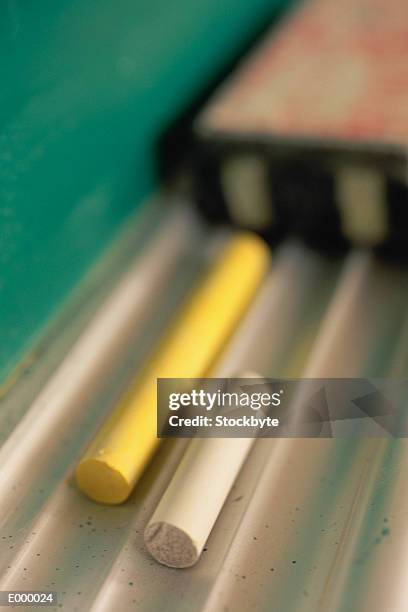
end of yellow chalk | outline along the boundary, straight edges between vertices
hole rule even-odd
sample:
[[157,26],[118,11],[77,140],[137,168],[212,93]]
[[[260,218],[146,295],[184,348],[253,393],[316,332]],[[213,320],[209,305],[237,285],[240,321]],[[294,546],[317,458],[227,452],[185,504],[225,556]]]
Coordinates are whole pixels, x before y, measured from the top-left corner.
[[247,231],[238,231],[235,235],[235,244],[232,242],[232,246],[244,249],[251,255],[255,258],[262,257],[266,261],[270,258],[270,249],[268,245],[264,239],[257,234],[253,232]]
[[131,492],[132,488],[120,471],[109,465],[105,460],[93,457],[85,458],[78,464],[76,471],[76,480],[79,488],[89,497],[95,502],[107,504],[118,504],[123,503],[127,499]]

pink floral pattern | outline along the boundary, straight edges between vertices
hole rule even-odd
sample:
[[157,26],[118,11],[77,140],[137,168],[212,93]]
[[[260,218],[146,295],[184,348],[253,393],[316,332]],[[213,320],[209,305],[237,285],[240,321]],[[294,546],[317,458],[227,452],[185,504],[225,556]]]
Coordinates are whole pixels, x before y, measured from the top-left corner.
[[217,94],[201,118],[201,125],[209,129],[253,134],[260,133],[280,137],[297,137],[360,141],[373,143],[378,142],[399,145],[408,142],[408,0],[309,0],[298,8],[278,29],[274,29],[254,54],[250,57]]

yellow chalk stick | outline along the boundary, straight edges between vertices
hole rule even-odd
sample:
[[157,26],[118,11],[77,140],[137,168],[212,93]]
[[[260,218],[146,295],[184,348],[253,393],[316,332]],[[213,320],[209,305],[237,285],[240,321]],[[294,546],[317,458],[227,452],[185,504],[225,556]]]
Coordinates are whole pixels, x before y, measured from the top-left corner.
[[156,390],[157,378],[197,378],[207,375],[256,291],[267,269],[269,262],[268,247],[257,237],[249,233],[241,233],[231,240],[207,277],[189,299],[166,338],[140,378],[131,386],[103,426],[79,463],[76,470],[77,483],[81,490],[94,500],[102,503],[117,504],[126,500],[147,464],[160,441],[157,437]]

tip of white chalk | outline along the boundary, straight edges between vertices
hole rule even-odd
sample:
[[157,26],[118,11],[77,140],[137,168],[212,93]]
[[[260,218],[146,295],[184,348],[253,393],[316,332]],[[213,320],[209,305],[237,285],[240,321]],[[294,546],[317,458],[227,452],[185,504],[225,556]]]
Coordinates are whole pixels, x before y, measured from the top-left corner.
[[169,567],[178,568],[186,568],[195,564],[199,557],[199,552],[188,534],[177,527],[168,523],[158,522],[147,525],[144,535],[145,544],[148,550],[155,560]]

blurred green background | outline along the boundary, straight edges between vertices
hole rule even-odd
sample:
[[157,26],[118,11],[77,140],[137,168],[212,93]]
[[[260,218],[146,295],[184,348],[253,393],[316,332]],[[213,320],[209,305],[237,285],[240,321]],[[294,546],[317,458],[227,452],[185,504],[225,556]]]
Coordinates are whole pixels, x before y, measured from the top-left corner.
[[128,215],[155,186],[154,146],[162,130],[237,54],[285,0],[172,0],[5,0],[0,5],[0,43],[2,62],[0,124],[0,383],[38,337],[44,325],[115,234]]

